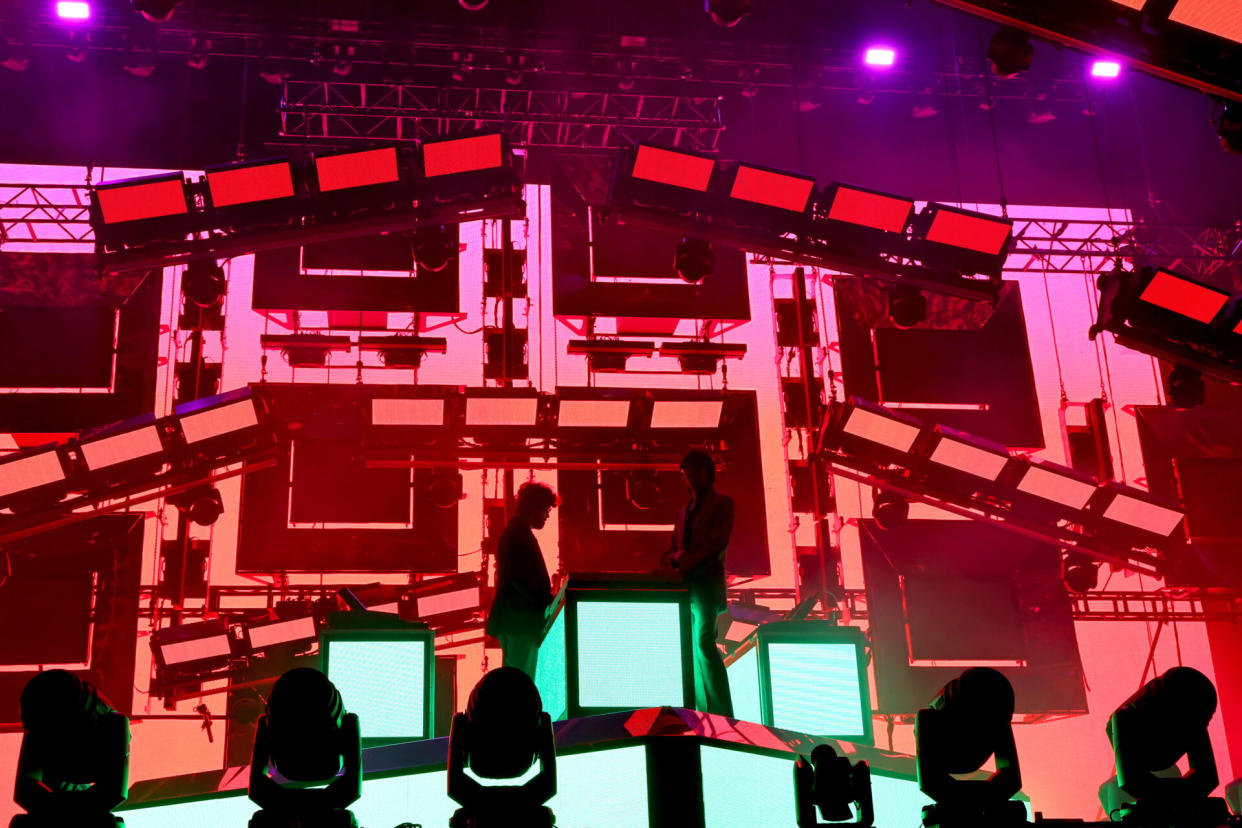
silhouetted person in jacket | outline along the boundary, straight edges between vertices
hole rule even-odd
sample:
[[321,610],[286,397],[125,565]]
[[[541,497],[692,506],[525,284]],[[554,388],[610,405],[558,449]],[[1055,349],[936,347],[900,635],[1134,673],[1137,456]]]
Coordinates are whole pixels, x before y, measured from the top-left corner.
[[[361,794],[361,746],[358,716],[345,711],[339,692],[326,676],[311,667],[291,669],[275,681],[265,714],[257,723],[249,780],[249,798],[261,808],[250,820],[251,828],[353,828],[357,823],[348,808]],[[329,782],[325,788],[288,788],[269,775],[273,768],[287,780],[304,783]]]
[[[472,691],[465,712],[454,715],[450,737],[447,781],[449,797],[462,806],[450,822],[451,828],[487,828],[492,825],[537,827],[553,825],[553,814],[544,805],[556,792],[556,760],[554,740],[550,717],[542,708],[540,697],[531,677],[514,667],[501,667],[486,674]],[[464,773],[467,766],[479,777],[496,780],[514,780],[524,775],[537,762],[539,771],[524,784],[484,786]]]
[[670,548],[663,559],[681,574],[690,591],[692,620],[695,702],[699,711],[732,717],[733,710],[727,677],[722,657],[717,647],[717,617],[727,609],[725,559],[733,525],[733,499],[714,491],[715,465],[709,454],[693,449],[682,458],[680,469],[690,493],[690,502],[679,512]]
[[500,640],[503,656],[503,666],[519,668],[534,680],[537,664],[539,647],[542,641],[546,616],[553,599],[551,583],[541,550],[532,530],[543,528],[558,500],[554,491],[543,483],[527,482],[520,487],[517,494],[515,513],[501,535],[496,552],[497,568],[495,597],[487,619],[486,632]]
[[[1011,798],[1021,789],[1021,777],[1011,722],[1015,705],[1013,687],[1005,676],[992,668],[976,667],[968,669],[945,686],[928,707],[917,712],[915,734],[917,759],[916,766],[920,790],[937,804],[924,807],[924,825],[1005,825],[1025,822],[1025,807]],[[981,770],[988,758],[995,756],[996,771],[986,780],[957,779],[953,777]]]
[[110,812],[124,802],[128,794],[128,763],[130,732],[127,718],[104,701],[92,685],[66,670],[54,669],[36,674],[27,684],[20,697],[21,716],[24,732],[18,759],[14,801],[28,813],[12,817],[11,828],[107,827],[124,823]]

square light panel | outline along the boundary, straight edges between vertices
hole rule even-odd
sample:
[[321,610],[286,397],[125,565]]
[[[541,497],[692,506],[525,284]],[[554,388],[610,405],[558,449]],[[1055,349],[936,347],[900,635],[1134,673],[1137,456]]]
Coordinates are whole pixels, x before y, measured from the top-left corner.
[[852,408],[841,431],[852,436],[894,449],[901,452],[909,452],[920,432],[919,428],[911,424],[883,416],[862,408]]

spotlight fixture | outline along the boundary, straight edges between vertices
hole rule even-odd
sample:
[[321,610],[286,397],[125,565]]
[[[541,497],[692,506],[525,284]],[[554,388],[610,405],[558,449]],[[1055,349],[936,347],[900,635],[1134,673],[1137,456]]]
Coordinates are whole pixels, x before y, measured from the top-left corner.
[[1068,551],[1063,560],[1061,569],[1063,582],[1070,591],[1078,593],[1084,593],[1096,588],[1099,582],[1100,563],[1081,551]]
[[458,0],[459,5],[464,9],[471,12],[479,12],[488,6],[488,0]]
[[189,263],[182,274],[181,289],[183,294],[188,301],[201,308],[210,308],[219,305],[222,301],[227,289],[227,282],[222,268],[214,260],[197,260]]
[[206,485],[200,487],[196,487],[168,498],[169,502],[185,513],[186,517],[193,523],[203,526],[212,526],[224,511],[222,496],[218,489],[212,486]]
[[56,13],[58,17],[64,20],[85,20],[89,19],[91,15],[91,11],[89,3],[76,0],[59,0],[56,4]]
[[29,58],[26,44],[6,42],[4,38],[0,35],[0,66],[15,72],[25,71],[29,65]]
[[457,255],[458,247],[455,235],[455,227],[451,229],[443,225],[421,228],[415,231],[411,241],[414,259],[420,271],[435,272],[443,271]]
[[171,18],[175,9],[179,4],[180,0],[132,0],[132,5],[135,11],[139,13],[148,20],[155,22],[164,22]]
[[687,283],[696,284],[711,274],[714,261],[714,255],[710,243],[704,240],[687,237],[683,237],[677,246],[675,257],[675,268],[679,277]]
[[196,70],[202,70],[207,66],[211,41],[197,35],[193,40],[187,60],[187,65]]
[[399,334],[390,336],[360,336],[359,341],[360,351],[377,351],[381,362],[388,368],[416,369],[420,367],[423,357],[428,353],[447,353],[447,339],[440,337],[423,337],[406,334]]
[[626,370],[628,357],[652,357],[655,352],[655,342],[643,341],[608,339],[591,339],[589,340],[569,340],[567,353],[586,356],[589,370],[595,372],[622,372]]
[[909,515],[909,501],[903,496],[876,487],[872,489],[873,499],[872,515],[877,525],[882,529],[893,529],[899,527],[905,523]]
[[741,95],[746,98],[753,98],[759,93],[758,74],[758,69],[751,66],[751,68],[739,70],[739,76],[742,82],[741,91]]
[[666,342],[661,345],[659,351],[660,356],[677,358],[681,372],[688,374],[713,374],[718,370],[720,359],[740,359],[745,356],[747,349],[745,345],[719,342],[680,341],[678,342]]
[[1233,154],[1242,154],[1242,104],[1232,101],[1225,103],[1217,120],[1218,136],[1222,148]]
[[1031,92],[1028,98],[1027,123],[1036,125],[1049,123],[1056,120],[1056,116],[1052,111],[1049,101],[1049,93],[1044,89],[1039,89]]
[[453,57],[454,67],[450,74],[451,78],[454,82],[463,83],[473,70],[474,53],[464,53],[454,52]]
[[662,496],[656,472],[649,469],[635,469],[627,473],[624,478],[626,498],[632,506],[641,511],[648,511],[658,506],[662,501]]
[[927,307],[926,300],[921,291],[911,285],[899,284],[890,291],[888,297],[888,316],[895,326],[900,329],[909,329],[914,327],[925,320]]
[[1186,410],[1203,405],[1205,399],[1206,387],[1200,371],[1185,365],[1174,365],[1165,383],[1166,396],[1175,409]]
[[935,102],[933,95],[933,90],[931,86],[924,86],[915,93],[915,100],[911,110],[912,116],[919,119],[923,119],[936,116],[940,111]]
[[617,82],[618,88],[622,91],[629,91],[634,88],[636,81],[637,63],[632,59],[622,58],[618,58],[616,66]]
[[993,74],[1000,78],[1013,78],[1022,72],[1030,69],[1033,57],[1033,47],[1026,33],[1010,27],[1002,27],[990,37],[987,56]]
[[726,28],[736,26],[750,11],[750,0],[705,0],[705,10],[717,25]]
[[356,52],[355,47],[351,45],[347,46],[343,46],[339,44],[334,44],[333,49],[333,53],[334,61],[332,69],[333,73],[339,77],[345,77],[349,76],[352,70],[352,65]]
[[154,57],[152,52],[144,48],[137,49],[129,48],[126,53],[123,63],[124,70],[135,77],[148,78],[152,76],[155,70]]
[[292,368],[312,368],[323,367],[327,364],[329,353],[333,351],[351,351],[353,344],[349,336],[315,334],[303,334],[271,335],[265,334],[260,337],[261,349],[278,349],[286,361]]
[[457,470],[445,469],[435,473],[427,491],[429,502],[438,509],[450,509],[465,497],[462,476]]

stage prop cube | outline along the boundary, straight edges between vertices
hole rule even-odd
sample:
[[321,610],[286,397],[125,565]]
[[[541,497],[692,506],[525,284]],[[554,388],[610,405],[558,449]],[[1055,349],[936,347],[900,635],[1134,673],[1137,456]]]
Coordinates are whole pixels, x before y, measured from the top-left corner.
[[433,732],[434,669],[434,632],[425,628],[324,630],[320,636],[320,668],[340,691],[345,709],[358,715],[364,747],[429,738]]

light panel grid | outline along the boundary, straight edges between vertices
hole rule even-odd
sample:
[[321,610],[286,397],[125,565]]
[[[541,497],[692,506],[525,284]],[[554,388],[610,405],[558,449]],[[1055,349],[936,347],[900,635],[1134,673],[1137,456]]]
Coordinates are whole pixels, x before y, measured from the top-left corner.
[[1000,455],[948,438],[942,438],[930,455],[930,461],[981,478],[993,481],[997,478],[1008,461],[1010,457]]
[[842,430],[847,434],[903,452],[908,452],[917,438],[920,431],[918,427],[883,416],[861,408],[854,408],[849,415]]
[[1183,518],[1182,513],[1136,498],[1119,493],[1104,511],[1104,518],[1129,525],[1163,536],[1171,534]]
[[154,425],[81,444],[81,451],[88,467],[93,471],[122,463],[149,457],[161,453],[163,449],[158,430]]
[[328,638],[324,640],[322,657],[326,674],[340,692],[346,710],[358,715],[362,736],[366,738],[425,738],[425,665],[427,642],[419,639],[391,640],[345,640]]
[[543,708],[554,722],[567,718],[568,706],[567,673],[567,653],[565,623],[565,611],[561,610],[555,619],[539,650],[535,679],[536,686],[540,694]]
[[856,645],[846,643],[806,642],[771,642],[767,644],[773,717],[773,726],[821,736],[860,736],[866,729],[862,716],[863,700]]
[[561,400],[559,408],[558,425],[562,427],[625,427],[628,423],[630,404],[629,400]]
[[444,420],[444,401],[439,399],[374,398],[371,407],[371,420],[373,425],[382,426],[441,426]]
[[521,397],[515,398],[493,397],[476,397],[467,399],[466,408],[466,424],[472,426],[529,426],[536,424],[537,402],[535,398]]
[[718,400],[696,401],[672,401],[664,400],[653,403],[651,428],[715,428],[719,426],[724,401]]
[[681,620],[680,605],[676,602],[583,601],[576,604],[577,618],[578,706],[592,708],[642,708],[666,705],[681,706],[685,703],[682,677]]
[[240,401],[182,416],[180,422],[183,434],[188,444],[194,444],[205,440],[246,429],[258,425],[258,417],[252,399],[245,399]]
[[102,216],[106,224],[186,214],[187,208],[183,181],[178,179],[143,183],[136,183],[132,186],[100,187],[96,191]]
[[444,592],[419,597],[415,600],[419,617],[425,617],[433,615],[472,609],[480,606],[480,591],[478,587],[471,587],[467,589]]
[[1208,325],[1229,299],[1228,294],[1179,277],[1159,269],[1139,296],[1141,300],[1150,304]]
[[733,707],[734,717],[741,720],[758,723],[762,723],[762,708],[760,700],[759,675],[757,647],[752,647],[728,666],[726,671]]
[[165,664],[169,666],[213,658],[226,657],[231,653],[229,637],[222,634],[217,636],[170,643],[159,646]]
[[251,644],[253,648],[263,648],[284,643],[314,639],[317,635],[313,617],[306,617],[259,626],[251,626],[248,631]]
[[1018,490],[1037,497],[1075,509],[1082,509],[1097,488],[1083,481],[1052,472],[1037,466],[1030,466],[1017,485]]
[[0,466],[0,497],[50,484],[64,480],[64,472],[55,450],[45,452],[11,461]]

